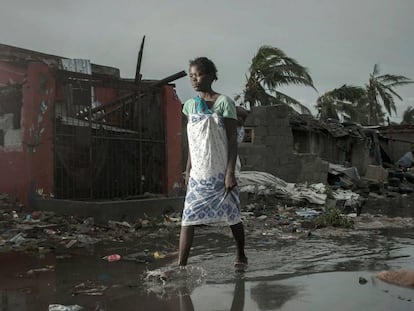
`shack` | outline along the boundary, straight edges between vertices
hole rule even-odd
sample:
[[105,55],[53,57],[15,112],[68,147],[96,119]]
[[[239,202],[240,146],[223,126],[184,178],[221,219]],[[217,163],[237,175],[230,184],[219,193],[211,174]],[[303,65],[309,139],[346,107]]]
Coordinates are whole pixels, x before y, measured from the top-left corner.
[[12,194],[23,203],[32,206],[36,197],[77,200],[99,200],[139,198],[151,194],[168,196],[174,193],[174,185],[181,182],[181,103],[176,95],[173,80],[182,77],[185,73],[176,74],[161,80],[122,79],[118,68],[93,64],[89,60],[71,59],[0,44],[0,192]]

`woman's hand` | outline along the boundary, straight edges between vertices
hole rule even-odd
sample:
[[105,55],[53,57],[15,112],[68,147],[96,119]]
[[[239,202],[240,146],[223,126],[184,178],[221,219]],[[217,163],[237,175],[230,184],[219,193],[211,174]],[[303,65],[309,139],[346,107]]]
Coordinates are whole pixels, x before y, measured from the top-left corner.
[[231,171],[227,171],[226,173],[225,180],[225,188],[226,192],[230,192],[236,185],[237,187],[237,181],[235,175],[235,173]]
[[189,178],[190,176],[188,175],[190,175],[189,172],[186,172],[185,175],[185,185],[186,189],[188,186]]

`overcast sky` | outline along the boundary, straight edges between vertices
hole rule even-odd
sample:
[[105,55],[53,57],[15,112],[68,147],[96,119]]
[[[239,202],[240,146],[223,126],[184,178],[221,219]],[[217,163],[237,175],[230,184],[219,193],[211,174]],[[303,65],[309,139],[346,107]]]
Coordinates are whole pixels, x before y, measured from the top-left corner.
[[[216,91],[232,96],[242,91],[251,59],[261,45],[271,45],[279,48],[309,69],[319,94],[345,84],[362,85],[366,83],[375,63],[379,63],[382,73],[400,74],[414,79],[414,17],[414,0],[253,0],[176,0],[172,1],[140,0],[96,1],[64,0],[1,0],[0,23],[0,42],[11,45],[72,58],[86,58],[95,63],[120,68],[122,77],[134,77],[137,53],[143,35],[147,35],[142,67],[143,77],[149,79],[160,79],[182,70],[188,70],[188,61],[198,56],[207,56],[215,62],[218,69],[219,79],[214,87]],[[313,89],[302,87],[290,87],[282,90],[312,108],[318,95]],[[414,84],[396,89],[405,102],[397,102],[399,117],[407,106],[414,106]],[[186,77],[176,81],[178,95],[182,101],[194,95]]]

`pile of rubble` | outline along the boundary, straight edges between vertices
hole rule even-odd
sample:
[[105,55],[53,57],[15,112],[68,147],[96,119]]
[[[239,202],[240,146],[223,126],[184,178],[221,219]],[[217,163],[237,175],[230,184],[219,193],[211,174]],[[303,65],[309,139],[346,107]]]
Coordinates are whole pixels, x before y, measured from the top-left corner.
[[254,196],[251,201],[257,201],[259,196],[269,196],[276,199],[283,205],[300,206],[311,207],[323,210],[327,207],[339,207],[343,208],[348,212],[352,211],[356,212],[360,210],[364,200],[359,194],[349,189],[345,189],[328,187],[322,183],[314,184],[300,184],[288,183],[277,177],[265,172],[249,171],[242,171],[238,177],[239,184],[241,193],[246,193]]
[[346,189],[350,189],[361,194],[362,196],[375,198],[394,197],[401,195],[411,194],[414,190],[413,186],[414,182],[414,174],[410,173],[409,171],[405,172],[391,168],[386,169],[381,166],[373,165],[368,165],[366,173],[364,177],[360,177],[355,167],[346,168],[340,165],[330,164],[328,182],[332,185]]

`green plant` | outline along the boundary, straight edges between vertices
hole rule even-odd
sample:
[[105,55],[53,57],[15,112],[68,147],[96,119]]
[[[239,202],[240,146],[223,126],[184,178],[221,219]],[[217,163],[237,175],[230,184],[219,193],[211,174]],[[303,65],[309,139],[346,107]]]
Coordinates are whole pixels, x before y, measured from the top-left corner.
[[353,221],[347,217],[342,215],[341,216],[341,212],[338,208],[334,207],[336,208],[331,208],[327,210],[324,214],[322,214],[315,219],[315,224],[316,228],[321,228],[331,226],[335,227],[352,228],[353,226]]

